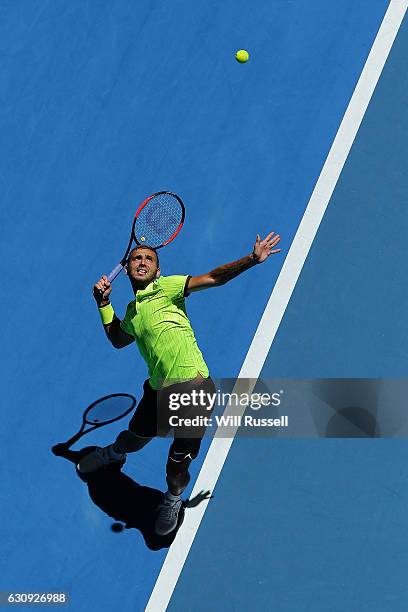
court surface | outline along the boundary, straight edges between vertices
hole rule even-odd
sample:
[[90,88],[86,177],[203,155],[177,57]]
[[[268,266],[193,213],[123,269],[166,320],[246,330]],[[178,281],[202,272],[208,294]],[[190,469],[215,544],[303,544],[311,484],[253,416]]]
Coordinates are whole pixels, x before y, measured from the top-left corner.
[[[1,258],[3,263],[3,380],[1,570],[1,591],[68,591],[71,610],[131,611],[149,609],[189,610],[406,611],[406,453],[404,440],[237,438],[231,444],[210,501],[186,510],[185,521],[170,548],[152,541],[140,527],[143,503],[153,503],[165,488],[166,440],[155,440],[139,454],[128,457],[122,477],[89,487],[78,477],[73,463],[52,455],[51,446],[75,433],[87,404],[108,393],[127,392],[140,397],[146,370],[133,346],[116,352],[106,341],[91,294],[92,284],[118,262],[135,204],[152,192],[167,188],[183,196],[187,210],[185,229],[161,255],[163,274],[199,274],[250,253],[256,234],[276,230],[282,237],[282,253],[222,287],[190,296],[186,305],[202,351],[214,378],[233,378],[256,370],[262,378],[405,377],[408,342],[405,273],[408,222],[406,164],[408,22],[403,17],[407,2],[380,0],[208,2],[110,2],[23,2],[0,5],[2,180]],[[74,448],[109,443],[124,426],[118,422],[82,439]],[[116,280],[111,302],[122,315],[131,296],[125,276]],[[369,107],[361,111],[361,125],[354,125],[347,110],[358,83]],[[344,118],[351,151],[332,148]],[[206,440],[185,497],[193,490],[211,440]],[[324,213],[312,236],[303,222],[318,207]],[[233,58],[238,48],[248,48],[252,58],[241,66]],[[126,519],[134,525],[117,534],[111,530],[112,522]],[[366,81],[360,79],[375,42],[377,50]],[[262,316],[267,311],[267,319],[248,353]],[[316,202],[318,185],[329,197]],[[272,308],[266,306],[275,286]],[[218,472],[207,463],[206,474]]]

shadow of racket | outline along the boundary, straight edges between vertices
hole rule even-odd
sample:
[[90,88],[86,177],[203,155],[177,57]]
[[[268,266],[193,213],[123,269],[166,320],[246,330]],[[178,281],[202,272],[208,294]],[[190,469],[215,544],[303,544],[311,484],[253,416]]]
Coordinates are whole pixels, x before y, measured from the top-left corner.
[[[92,403],[84,412],[82,425],[79,431],[73,436],[65,442],[54,445],[51,450],[55,455],[60,456],[64,454],[67,450],[85,434],[103,426],[118,421],[130,413],[134,408],[136,404],[136,398],[130,394],[120,393],[105,396]],[[90,426],[86,429],[86,425]]]

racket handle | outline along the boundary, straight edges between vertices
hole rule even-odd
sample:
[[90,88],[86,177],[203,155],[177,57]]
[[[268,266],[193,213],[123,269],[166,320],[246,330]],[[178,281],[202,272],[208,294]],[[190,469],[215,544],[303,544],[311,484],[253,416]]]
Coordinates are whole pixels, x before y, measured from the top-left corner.
[[[52,452],[57,455],[59,455],[67,450],[74,444],[82,437],[84,433],[83,430],[84,425],[79,432],[73,436],[68,440],[66,442],[57,444],[52,447]],[[87,431],[92,431],[92,430],[97,428],[101,425],[97,425],[99,426],[94,427]]]
[[122,264],[119,263],[111,272],[107,277],[109,282],[111,283],[120,273],[123,269],[123,268]]
[[57,456],[61,456],[68,450],[69,446],[68,446],[64,443],[58,443],[52,447],[52,452]]

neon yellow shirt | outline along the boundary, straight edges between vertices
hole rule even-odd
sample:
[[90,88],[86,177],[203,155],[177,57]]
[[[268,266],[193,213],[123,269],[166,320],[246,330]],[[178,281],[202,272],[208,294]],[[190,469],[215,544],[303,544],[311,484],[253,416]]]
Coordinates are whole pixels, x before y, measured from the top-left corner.
[[150,385],[155,390],[175,383],[193,379],[199,373],[205,378],[209,376],[209,371],[199,348],[185,308],[185,288],[188,276],[174,275],[153,280],[145,289],[136,291],[135,299],[128,304],[126,313],[121,325],[122,330],[135,338],[138,348],[148,367]]

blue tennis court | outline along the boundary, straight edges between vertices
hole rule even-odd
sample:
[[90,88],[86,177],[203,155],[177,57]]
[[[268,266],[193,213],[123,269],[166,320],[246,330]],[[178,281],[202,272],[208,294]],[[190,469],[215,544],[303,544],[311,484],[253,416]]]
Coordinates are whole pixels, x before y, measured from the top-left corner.
[[[185,509],[185,519],[174,541],[153,538],[145,518],[166,489],[165,470],[169,440],[157,439],[127,459],[122,472],[90,483],[78,477],[73,461],[52,455],[50,447],[76,433],[86,406],[109,393],[130,393],[140,398],[147,371],[134,346],[115,352],[106,340],[92,296],[92,284],[119,261],[136,205],[149,194],[164,188],[181,194],[187,208],[183,232],[160,254],[162,273],[198,275],[250,253],[257,233],[280,232],[282,252],[221,287],[189,296],[185,302],[199,345],[215,379],[405,378],[408,340],[405,264],[408,254],[406,111],[408,29],[405,0],[270,1],[164,2],[29,0],[0,5],[2,180],[1,256],[4,276],[3,317],[2,537],[1,592],[68,592],[70,610],[168,610],[404,611],[408,604],[407,588],[405,440],[235,438],[230,446],[206,438],[184,497],[193,499],[203,483],[212,482],[213,499]],[[84,436],[73,449],[111,443],[124,424],[120,421]],[[120,317],[132,297],[125,275],[116,279],[111,298]],[[250,61],[239,65],[233,56],[239,48],[249,49]],[[127,530],[111,531],[113,522],[127,524]]]

